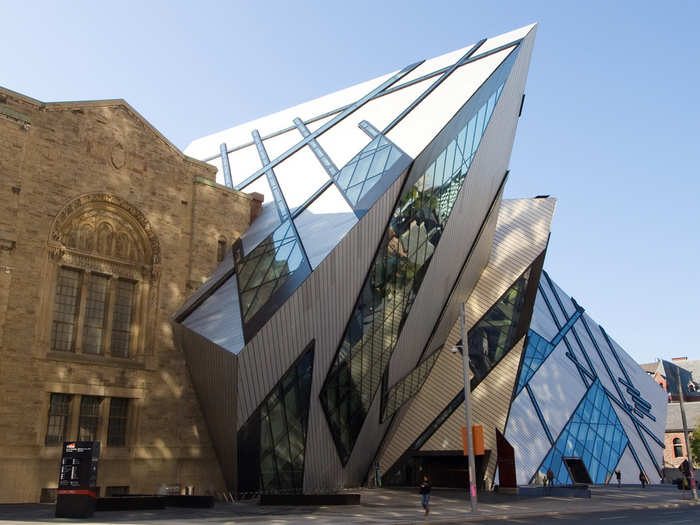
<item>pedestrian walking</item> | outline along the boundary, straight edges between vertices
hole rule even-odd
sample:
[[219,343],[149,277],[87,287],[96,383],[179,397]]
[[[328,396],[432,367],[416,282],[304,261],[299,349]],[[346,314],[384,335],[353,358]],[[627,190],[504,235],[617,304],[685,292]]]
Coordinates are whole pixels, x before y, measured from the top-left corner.
[[647,483],[647,479],[646,476],[643,471],[640,470],[639,477],[642,489],[643,487],[644,489]]
[[547,479],[547,484],[550,488],[552,486],[554,477],[553,470],[552,472],[551,468],[548,468],[546,475]]
[[425,512],[426,517],[429,513],[429,501],[430,497],[431,487],[428,476],[424,474],[423,481],[419,488],[419,492],[421,495],[421,503],[423,508]]
[[621,486],[621,472],[619,469],[615,471],[615,475],[617,480],[618,488],[622,487]]

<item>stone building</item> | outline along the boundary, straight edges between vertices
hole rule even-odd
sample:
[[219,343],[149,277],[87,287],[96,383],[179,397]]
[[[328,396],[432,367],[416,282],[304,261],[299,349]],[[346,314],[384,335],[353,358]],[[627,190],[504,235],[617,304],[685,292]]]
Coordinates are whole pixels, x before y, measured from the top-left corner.
[[46,103],[0,88],[0,400],[0,503],[49,500],[57,484],[60,444],[65,440],[99,440],[102,444],[98,483],[101,495],[123,492],[152,493],[162,484],[194,487],[198,493],[223,489],[223,480],[183,357],[172,341],[171,318],[186,297],[202,283],[259,211],[262,199],[215,184],[216,168],[184,155],[123,100]]

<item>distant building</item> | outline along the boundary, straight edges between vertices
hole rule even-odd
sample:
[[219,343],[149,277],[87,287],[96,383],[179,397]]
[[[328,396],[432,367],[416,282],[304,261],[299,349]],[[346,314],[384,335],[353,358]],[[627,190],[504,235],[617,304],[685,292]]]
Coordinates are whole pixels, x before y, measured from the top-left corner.
[[659,360],[654,363],[650,363],[641,365],[644,370],[658,383],[668,392],[669,400],[679,401],[678,376],[680,372],[680,381],[684,392],[685,400],[689,402],[700,401],[700,360],[688,360],[686,356],[678,358],[674,358],[670,361],[664,360]]
[[[665,437],[664,463],[666,467],[678,468],[681,463],[688,457],[683,430],[682,419],[680,409],[680,403],[674,402],[668,403]],[[696,426],[700,424],[700,403],[685,403],[686,420],[688,427],[688,431],[692,432]],[[696,465],[700,464],[700,458],[693,458]]]
[[[689,434],[700,424],[700,360],[689,360],[685,357],[671,359],[671,361],[664,360],[640,365],[667,392],[668,401],[667,422],[665,432],[664,466],[676,468],[688,457],[683,431],[682,420],[680,410],[678,380],[679,373],[684,395],[686,418]],[[693,458],[696,465],[700,463],[700,458]]]

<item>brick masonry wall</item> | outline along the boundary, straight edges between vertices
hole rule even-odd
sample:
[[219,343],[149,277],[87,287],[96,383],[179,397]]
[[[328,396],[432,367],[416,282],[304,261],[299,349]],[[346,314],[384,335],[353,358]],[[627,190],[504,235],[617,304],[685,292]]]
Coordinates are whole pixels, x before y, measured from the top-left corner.
[[[223,479],[190,381],[183,355],[174,347],[169,321],[177,309],[216,266],[217,241],[225,238],[229,246],[247,227],[260,203],[259,199],[215,185],[213,168],[182,154],[123,101],[45,104],[0,88],[0,400],[0,502],[38,502],[41,488],[56,488],[60,447],[44,447],[50,392],[132,398],[127,447],[104,447],[97,482],[101,486],[128,485],[132,493],[152,493],[162,484],[193,485],[198,493],[223,490]],[[55,218],[69,202],[81,196],[98,192],[123,200],[143,215],[159,244],[161,257],[157,276],[142,307],[148,311],[145,342],[137,358],[128,360],[49,351],[56,272],[61,260],[52,256],[49,239]],[[77,438],[75,420],[67,438]]]

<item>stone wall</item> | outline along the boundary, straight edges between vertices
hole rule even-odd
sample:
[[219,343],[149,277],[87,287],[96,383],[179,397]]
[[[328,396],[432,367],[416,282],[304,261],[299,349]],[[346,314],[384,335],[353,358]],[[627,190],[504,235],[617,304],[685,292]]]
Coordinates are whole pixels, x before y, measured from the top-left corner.
[[[174,347],[169,320],[188,295],[201,284],[217,264],[218,241],[225,240],[227,248],[244,232],[260,206],[260,196],[251,196],[215,185],[215,168],[183,155],[123,100],[70,103],[43,103],[0,88],[0,400],[0,470],[0,503],[39,501],[41,488],[56,488],[60,446],[45,446],[50,393],[74,394],[66,439],[77,439],[80,396],[129,397],[127,447],[103,446],[98,481],[103,493],[106,486],[129,486],[131,493],[153,493],[160,484],[194,486],[197,493],[223,490],[223,480],[182,354]],[[84,270],[112,274],[112,285],[123,264],[118,253],[84,253],[84,249],[66,247],[66,238],[58,233],[83,209],[94,215],[113,211],[144,236],[143,261],[134,262],[137,296],[135,304],[130,358],[50,350],[57,275],[62,265],[86,264]],[[108,414],[101,408],[98,437],[106,438]]]

